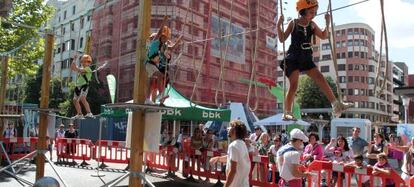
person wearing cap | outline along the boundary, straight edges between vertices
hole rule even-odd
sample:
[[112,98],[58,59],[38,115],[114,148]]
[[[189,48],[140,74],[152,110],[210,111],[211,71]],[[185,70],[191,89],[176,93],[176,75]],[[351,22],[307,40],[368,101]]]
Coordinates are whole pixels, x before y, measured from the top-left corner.
[[298,187],[302,186],[302,178],[307,176],[309,174],[300,170],[301,165],[300,162],[301,152],[303,149],[304,145],[303,143],[309,141],[308,137],[299,129],[295,128],[290,133],[290,138],[291,138],[290,142],[279,149],[277,153],[277,163],[281,179],[279,182],[279,186],[283,186],[287,185],[291,187]]
[[[168,16],[165,16],[158,32],[155,36],[153,33],[150,37],[150,41],[148,45],[147,55],[147,59],[145,61],[145,67],[147,74],[149,83],[148,91],[146,99],[145,104],[154,104],[156,92],[159,91],[159,94],[163,94],[165,88],[164,85],[164,79],[168,80],[168,77],[166,77],[166,67],[168,63],[171,58],[171,51],[180,43],[182,36],[179,37],[175,43],[168,40],[171,38],[171,29],[167,25]],[[160,103],[161,105],[168,96],[160,96]],[[168,83],[167,81],[165,85]]]
[[351,103],[344,103],[337,99],[325,78],[313,61],[312,53],[313,55],[312,46],[315,41],[315,35],[321,39],[327,39],[329,35],[330,14],[325,14],[326,28],[322,31],[314,21],[311,21],[315,18],[318,8],[318,0],[298,0],[296,4],[296,8],[300,16],[288,23],[287,29],[283,32],[282,28],[284,17],[282,13],[277,23],[277,32],[280,42],[284,42],[291,34],[291,43],[287,52],[287,56],[280,65],[289,80],[289,87],[285,101],[285,108],[283,116],[283,120],[296,120],[292,113],[292,106],[298,86],[298,81],[300,73],[303,72],[316,82],[331,104],[333,109],[333,116],[339,117],[343,111],[353,106]]
[[226,174],[227,178],[224,187],[250,187],[249,180],[249,176],[251,165],[247,147],[244,141],[245,136],[246,138],[247,132],[246,127],[242,121],[238,120],[235,120],[231,122],[230,121],[229,126],[228,135],[231,142],[228,148],[227,155],[224,156],[214,157],[210,159],[210,164],[215,164],[219,162],[226,163]]

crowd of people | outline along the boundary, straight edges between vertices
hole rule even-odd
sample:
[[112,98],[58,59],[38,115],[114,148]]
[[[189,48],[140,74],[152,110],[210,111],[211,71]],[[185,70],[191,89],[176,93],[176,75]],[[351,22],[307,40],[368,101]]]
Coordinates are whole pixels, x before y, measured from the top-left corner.
[[[271,132],[256,126],[253,133],[247,134],[242,138],[238,136],[237,140],[242,140],[248,155],[253,156],[257,155],[268,156],[269,162],[277,166],[275,173],[276,181],[284,181],[285,184],[295,185],[302,182],[302,178],[313,173],[302,172],[299,168],[308,165],[315,160],[329,161],[353,167],[362,168],[372,167],[375,173],[382,173],[389,174],[391,170],[402,170],[402,178],[408,182],[409,177],[414,174],[414,162],[413,158],[414,154],[414,146],[409,142],[404,143],[401,137],[392,134],[387,137],[380,133],[374,133],[371,143],[360,137],[361,130],[358,127],[352,128],[352,135],[348,137],[340,135],[333,139],[326,145],[322,143],[317,133],[311,132],[305,133],[298,129],[291,130],[289,134],[284,130],[277,132]],[[189,147],[200,152],[209,151],[217,151],[228,152],[229,157],[236,157],[231,147],[234,140],[232,137],[231,126],[234,122],[231,122],[226,132],[229,138],[229,144],[228,148],[219,146],[221,130],[218,132],[205,128],[203,124],[193,130],[193,134],[187,139],[191,142]],[[183,130],[181,129],[175,133],[177,138],[173,138],[172,133],[163,132],[161,146],[175,145],[178,150],[182,151],[183,134]],[[257,165],[254,169],[252,175],[263,181],[272,179],[272,174],[265,173],[273,168],[263,165]],[[198,166],[208,170],[212,163],[222,162],[226,163],[230,162],[224,158],[208,158],[199,159]],[[331,184],[337,183],[338,173],[333,172],[331,180]],[[392,167],[387,159],[393,159],[398,161],[398,166]],[[363,185],[369,185],[369,177],[366,176],[362,178]],[[238,152],[241,149],[238,141],[235,146]],[[388,180],[386,186],[393,186],[392,181]],[[345,175],[343,173],[341,178],[344,179]],[[292,168],[298,168],[297,170],[292,170]],[[238,156],[243,153],[237,153]],[[268,167],[267,170],[263,167]],[[414,138],[412,142],[414,145]]]

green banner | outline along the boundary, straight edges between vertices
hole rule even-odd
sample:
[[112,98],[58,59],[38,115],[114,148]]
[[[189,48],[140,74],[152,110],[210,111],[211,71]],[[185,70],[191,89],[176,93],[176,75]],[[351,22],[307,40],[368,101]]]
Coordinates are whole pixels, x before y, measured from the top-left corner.
[[221,110],[203,109],[195,107],[189,107],[181,108],[177,107],[170,110],[166,110],[162,111],[163,116],[162,117],[163,119],[172,120],[185,120],[204,121],[230,121],[230,110]]

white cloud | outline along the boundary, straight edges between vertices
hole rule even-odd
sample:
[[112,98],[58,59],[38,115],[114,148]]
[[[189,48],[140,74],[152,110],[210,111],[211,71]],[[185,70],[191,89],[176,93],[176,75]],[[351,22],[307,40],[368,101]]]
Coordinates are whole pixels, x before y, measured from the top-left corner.
[[[407,48],[414,47],[414,20],[411,15],[414,11],[414,4],[410,4],[409,2],[402,0],[384,0],[385,16],[387,29],[389,48]],[[380,36],[381,21],[381,17],[380,0],[372,0],[352,7],[357,14],[356,16],[360,17],[364,22],[369,24],[376,32],[376,46],[379,46]],[[361,0],[349,0],[349,3],[359,2]]]

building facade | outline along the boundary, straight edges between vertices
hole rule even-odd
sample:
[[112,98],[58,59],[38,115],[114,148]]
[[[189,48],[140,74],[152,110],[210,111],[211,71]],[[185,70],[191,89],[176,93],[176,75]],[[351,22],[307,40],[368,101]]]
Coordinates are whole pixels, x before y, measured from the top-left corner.
[[[393,88],[403,87],[408,86],[408,66],[403,62],[393,62],[392,72],[393,74]],[[403,104],[402,97],[394,93],[393,104],[393,114],[392,121],[397,123],[401,120],[405,119],[405,110]]]
[[[414,101],[412,100],[411,99],[409,106],[408,117],[409,115],[408,120],[409,123],[414,123]],[[410,87],[414,87],[414,74],[410,74],[409,76],[408,74],[408,86]]]
[[[277,0],[254,1],[238,0],[222,0],[218,1],[202,0],[191,0],[187,1],[177,0],[154,0],[152,6],[151,31],[156,32],[160,26],[164,16],[169,16],[168,24],[172,31],[172,40],[176,39],[179,35],[183,35],[184,43],[180,48],[175,50],[170,71],[171,81],[174,87],[187,98],[193,96],[193,101],[199,104],[209,106],[219,106],[231,101],[246,103],[248,95],[251,97],[249,106],[253,109],[258,100],[257,111],[261,114],[267,114],[274,113],[276,106],[275,98],[268,92],[267,88],[259,87],[256,96],[253,88],[248,94],[248,83],[254,66],[256,79],[262,77],[272,79],[276,76],[277,55],[274,50],[266,47],[266,37],[274,37],[274,19],[277,15]],[[127,1],[119,1],[93,13],[92,54],[101,62],[108,61],[110,65],[102,74],[113,74],[117,79],[117,102],[124,102],[132,99],[134,72],[136,60],[136,46],[138,15],[138,0],[132,0]],[[226,62],[223,62],[227,39],[221,40],[221,46],[219,39],[205,39],[218,37],[225,34],[244,33],[231,36],[228,43]],[[217,104],[215,93],[219,85],[219,78],[222,71],[225,100],[220,89],[217,98]],[[252,60],[256,38],[258,38],[258,47],[256,51],[256,60]],[[104,4],[105,0],[97,0],[95,6]],[[249,31],[259,28],[258,34]],[[196,83],[196,78],[200,72],[200,77]],[[231,2],[233,2],[233,11],[231,11]],[[221,63],[224,63],[224,68],[220,68]],[[196,84],[196,88],[193,94],[193,88]]]
[[[350,24],[336,25],[335,29],[336,47],[336,52],[338,76],[337,78],[332,59],[330,45],[328,40],[321,40],[317,39],[313,49],[314,61],[324,76],[329,76],[334,80],[338,78],[339,83],[339,87],[343,96],[343,100],[355,103],[355,108],[349,109],[341,117],[354,118],[365,118],[374,122],[385,123],[390,122],[393,114],[393,98],[392,63],[388,63],[388,71],[385,72],[386,68],[384,58],[381,63],[378,63],[378,54],[375,49],[375,32],[369,25],[362,23],[348,23]],[[375,97],[374,85],[378,76],[379,81],[376,90],[378,91],[385,80],[385,86],[379,97]],[[279,84],[283,82],[283,77],[279,75],[278,80]],[[377,74],[379,64],[380,64],[379,70],[381,73]]]
[[52,71],[52,76],[61,78],[63,83],[63,91],[67,93],[69,83],[76,79],[77,74],[71,71],[70,67],[74,54],[78,51],[84,51],[85,47],[87,44],[87,36],[90,35],[91,29],[91,22],[92,10],[94,7],[94,0],[76,0],[66,1],[52,0],[47,3],[55,8],[55,13],[53,17],[47,25],[52,28],[55,34],[55,43],[53,60]]

